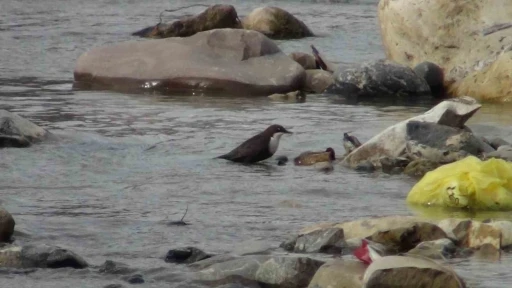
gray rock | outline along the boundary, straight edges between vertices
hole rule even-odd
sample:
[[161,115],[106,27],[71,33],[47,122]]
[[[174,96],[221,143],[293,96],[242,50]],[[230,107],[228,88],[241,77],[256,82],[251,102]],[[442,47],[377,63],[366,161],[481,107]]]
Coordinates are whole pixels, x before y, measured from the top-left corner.
[[293,288],[294,287],[306,287],[310,282],[317,271],[325,262],[305,257],[273,257],[262,264],[256,273],[255,280],[266,285],[273,287]]
[[115,261],[110,260],[106,260],[99,268],[99,272],[104,274],[121,275],[125,275],[133,273],[136,269],[131,268],[127,265],[123,263]]
[[502,159],[508,161],[512,161],[512,146],[508,145],[501,145],[497,150],[486,154],[485,155],[486,158],[497,158]]
[[483,145],[483,141],[469,132],[456,128],[438,124],[418,121],[409,121],[406,126],[407,142],[407,151],[409,156],[413,159],[418,159],[420,158],[440,163],[449,163],[461,159],[465,153],[458,153],[463,151],[475,156],[479,156],[487,150]]
[[334,79],[332,73],[324,70],[317,69],[313,70],[306,70],[306,77],[303,89],[308,92],[321,93],[323,92],[330,86],[334,83]]
[[259,255],[255,256],[246,256],[223,262],[213,264],[197,273],[197,279],[208,282],[211,281],[216,281],[236,276],[240,277],[245,279],[254,280],[256,273],[262,264],[271,258],[271,256],[262,256]]
[[425,61],[417,65],[413,69],[415,73],[426,81],[429,86],[433,96],[438,97],[445,97],[444,80],[444,72],[442,68],[434,63]]
[[0,250],[0,267],[5,268],[23,268],[23,267],[21,259],[21,252],[22,248],[18,246],[10,245],[5,246],[7,247],[2,247]]
[[201,270],[207,268],[215,264],[217,264],[234,260],[240,258],[236,255],[232,254],[222,254],[220,255],[216,255],[206,259],[196,262],[190,264],[187,266],[194,269]]
[[375,166],[372,162],[368,161],[364,161],[364,162],[359,163],[355,168],[356,171],[361,172],[366,172],[370,173],[376,171],[376,167]]
[[123,288],[126,287],[121,284],[109,284],[103,287],[104,288]]
[[326,228],[328,229],[316,230],[306,234],[299,235],[295,243],[294,248],[294,252],[317,253],[315,252],[326,253],[341,253],[342,248],[344,245],[344,234],[343,229],[339,228]]
[[87,263],[84,259],[73,252],[56,246],[51,246],[43,244],[44,245],[28,245],[23,247],[21,251],[21,259],[23,267],[28,268],[34,267],[41,268],[60,268],[69,267],[77,269],[80,269],[88,267]]
[[254,30],[260,32],[273,39],[295,39],[314,36],[310,29],[301,21],[288,12],[280,8],[267,6],[255,9],[248,14],[242,21],[243,28],[249,30]]
[[241,256],[250,255],[266,255],[271,253],[274,248],[274,247],[267,242],[265,241],[258,241],[251,240],[247,241],[244,241],[237,245],[233,248],[232,254]]
[[18,148],[27,147],[33,142],[41,141],[48,133],[46,130],[23,118],[16,114],[4,110],[0,110],[0,148],[7,147],[14,147]]
[[383,157],[379,159],[382,171],[385,173],[392,174],[397,174],[401,173],[410,162],[410,160],[406,158],[401,157],[393,158],[385,157]]
[[420,255],[431,259],[442,260],[446,258],[451,258],[456,253],[457,249],[456,245],[450,239],[445,238],[432,241],[426,241],[419,244],[414,248],[407,252],[407,254],[411,254]]
[[341,69],[337,70],[334,74],[335,84],[329,87],[328,92],[331,94],[336,94],[346,96],[373,97],[400,96],[429,95],[431,91],[426,81],[418,75],[410,68],[388,60],[376,60],[378,61],[366,62],[355,68]]
[[200,32],[216,29],[227,28],[242,28],[235,8],[231,5],[223,5],[219,4],[211,6],[201,13],[192,17],[186,17],[170,23],[160,23],[154,26],[149,27],[133,33],[133,36],[156,38],[181,37],[188,37]]
[[211,257],[212,255],[208,254],[201,250],[197,248],[193,247],[186,247],[182,248],[178,248],[169,250],[165,258],[165,262],[171,263],[188,264],[200,261]]
[[79,57],[74,70],[75,86],[82,88],[122,89],[123,91],[158,90],[165,92],[181,91],[215,93],[238,95],[269,95],[275,93],[284,93],[299,90],[304,80],[305,72],[303,68],[280,50],[274,42],[259,32],[236,29],[215,29],[184,38],[173,38],[126,42],[92,49]]
[[510,143],[503,139],[498,137],[496,137],[489,140],[490,144],[493,148],[497,150],[500,146],[505,146],[503,145],[512,146]]
[[12,216],[8,211],[1,207],[0,208],[0,242],[9,242],[14,232],[15,222]]
[[317,69],[317,64],[314,56],[310,54],[306,53],[298,52],[293,52],[288,56],[301,65],[305,70],[316,69]]

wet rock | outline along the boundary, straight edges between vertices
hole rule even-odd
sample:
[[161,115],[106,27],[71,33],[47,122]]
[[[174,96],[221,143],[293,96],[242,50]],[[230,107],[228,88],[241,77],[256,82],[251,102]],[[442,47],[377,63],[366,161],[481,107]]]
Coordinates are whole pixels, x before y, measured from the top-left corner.
[[145,283],[143,276],[140,274],[134,274],[127,278],[126,281],[131,284],[141,284]]
[[404,96],[430,95],[430,89],[426,81],[415,73],[411,68],[386,60],[376,60],[378,61],[366,62],[355,68],[342,69],[335,72],[333,76],[336,83],[329,88],[329,93],[346,96],[369,97]]
[[364,275],[363,284],[365,288],[390,288],[394,287],[409,288],[425,287],[448,288],[461,288],[466,287],[465,283],[453,270],[443,266],[429,259],[413,257],[395,256],[388,256],[377,259],[369,266]]
[[306,70],[306,75],[304,87],[303,89],[308,92],[319,93],[323,92],[330,86],[334,83],[334,79],[332,73],[324,70],[316,69],[314,70]]
[[273,39],[295,39],[314,36],[310,29],[301,21],[288,12],[278,7],[262,7],[254,10],[247,15],[242,21],[243,28],[249,30],[254,30],[260,32]]
[[456,252],[457,248],[453,241],[447,238],[442,238],[444,239],[440,239],[433,241],[426,241],[419,244],[411,250],[406,253],[409,255],[418,255],[432,259],[441,260],[447,258],[451,258]]
[[309,282],[318,268],[323,264],[323,262],[305,257],[283,256],[269,256],[254,255],[250,256],[245,256],[224,262],[214,264],[198,272],[196,276],[201,283],[213,284],[237,282],[243,279],[246,281],[258,281],[262,286],[277,287],[305,287]]
[[298,63],[306,70],[317,69],[317,66],[315,58],[313,55],[306,53],[298,52],[294,52],[289,55],[292,59]]
[[512,222],[510,221],[492,221],[490,222],[485,224],[489,225],[496,229],[498,229],[501,233],[501,243],[500,245],[502,249],[506,248],[510,248],[512,245]]
[[206,259],[196,262],[189,264],[188,263],[188,267],[198,270],[201,270],[209,267],[215,264],[221,263],[237,259],[240,258],[236,255],[232,254],[222,254],[220,255],[216,255]]
[[438,162],[431,161],[426,159],[417,159],[412,161],[406,166],[404,170],[403,173],[412,177],[419,177],[417,178],[423,177],[426,173],[434,170],[440,166],[441,164]]
[[442,239],[447,237],[446,233],[439,227],[433,224],[425,222],[419,222],[421,223],[416,223],[410,226],[405,226],[393,229],[377,231],[370,237],[367,239],[381,244],[387,247],[391,247],[399,253],[408,251],[412,249],[422,242]]
[[199,280],[207,282],[212,281],[216,281],[224,279],[228,279],[235,276],[250,280],[254,280],[257,271],[263,263],[272,258],[269,256],[264,255],[262,256],[258,255],[256,256],[247,256],[241,257],[223,262],[213,264],[202,270],[197,273],[197,277]]
[[165,262],[169,263],[188,264],[200,261],[211,257],[212,255],[208,254],[201,250],[197,248],[193,247],[186,247],[182,248],[178,248],[169,250],[165,258]]
[[106,260],[99,268],[100,273],[116,275],[124,275],[132,273],[136,270],[132,268],[131,268],[127,265],[123,263],[115,261],[110,260]]
[[393,158],[385,157],[383,157],[379,159],[380,165],[383,172],[389,174],[397,174],[401,173],[404,169],[410,162],[410,160],[406,158],[401,157]]
[[0,208],[0,242],[9,242],[14,232],[15,222],[12,216],[8,211],[1,207]]
[[344,236],[343,229],[339,228],[327,228],[329,229],[318,230],[305,234],[299,235],[295,242],[293,252],[297,252],[314,253],[318,252],[323,253],[341,253],[342,248],[344,245]]
[[82,269],[88,267],[87,263],[84,259],[73,252],[56,246],[51,246],[44,244],[40,245],[28,245],[23,247],[21,251],[21,259],[23,267],[28,268],[34,267],[41,268],[61,268],[68,267],[78,269]]
[[[470,95],[482,101],[510,101],[512,94],[507,84],[512,62],[512,55],[510,42],[512,6],[512,2],[505,1],[503,5],[490,7],[477,0],[473,0],[457,3],[440,1],[416,3],[412,1],[402,0],[394,1],[380,1],[378,12],[382,38],[387,58],[407,66],[412,67],[424,61],[431,61],[441,66],[445,72],[445,81],[449,95],[455,96]],[[453,25],[438,26],[442,23],[447,19],[453,19]],[[401,25],[396,25],[396,19],[400,19]],[[485,19],[494,19],[490,23]]]
[[501,231],[493,226],[476,221],[468,220],[459,223],[453,230],[456,239],[460,246],[470,248],[478,248],[485,244],[489,244],[493,246],[497,249],[501,249]]
[[441,67],[432,62],[424,61],[415,66],[413,70],[419,76],[425,80],[429,86],[433,96],[436,97],[444,97],[445,92],[444,89],[444,72]]
[[301,208],[303,207],[301,203],[296,200],[283,200],[278,203],[278,207],[291,208]]
[[216,29],[211,31],[201,32],[186,38],[173,38],[125,42],[92,49],[79,57],[74,70],[75,87],[111,89],[126,91],[155,90],[166,92],[186,91],[191,92],[220,93],[234,95],[269,95],[275,93],[284,93],[299,90],[304,80],[305,72],[303,68],[280,50],[274,42],[258,32],[238,29]]
[[484,154],[486,159],[491,158],[495,158],[502,159],[508,161],[512,161],[512,146],[508,145],[502,145],[495,151]]
[[306,94],[302,91],[296,90],[298,91],[295,91],[283,94],[281,93],[276,93],[269,96],[267,97],[273,100],[287,101],[291,101],[304,102],[306,97]]
[[305,257],[273,257],[260,266],[255,275],[255,280],[265,285],[269,285],[273,287],[306,287],[310,282],[316,272],[325,262]]
[[413,159],[423,159],[439,163],[450,163],[461,159],[470,154],[475,156],[479,156],[486,151],[486,148],[481,140],[476,137],[471,133],[461,129],[433,123],[416,121],[409,121],[406,125],[406,134],[407,140],[406,146],[407,154]]
[[492,147],[497,150],[500,146],[506,146],[504,145],[511,146],[512,146],[510,143],[503,139],[498,137],[497,137],[490,139],[490,141],[489,142]]
[[322,223],[306,227],[299,232],[299,235],[313,232],[313,231],[330,228],[343,228],[345,239],[362,238],[366,238],[373,235],[375,233],[381,231],[386,231],[406,227],[410,227],[418,223],[425,222],[427,220],[412,216],[394,215],[396,216],[389,216],[370,218],[359,219],[357,220],[340,223]]
[[321,266],[317,271],[309,284],[308,288],[358,288],[362,287],[362,277],[366,269],[366,265],[359,261],[343,260],[333,260],[335,261],[328,262]]
[[[292,252],[293,252],[295,248],[296,242],[299,236],[289,236],[286,240],[281,243],[279,247],[287,251]],[[316,231],[321,231],[322,228],[320,228],[320,229],[312,231],[311,233],[315,232]],[[329,228],[324,228],[327,229]]]
[[143,29],[132,34],[132,35],[136,36],[154,38],[183,37],[188,37],[200,32],[216,29],[227,28],[242,28],[236,11],[234,7],[230,5],[219,5],[221,4],[211,6],[201,13],[192,17],[185,17],[171,23],[160,23],[154,26]]
[[479,110],[481,106],[473,99],[469,97],[462,97],[460,98],[445,100],[423,114],[398,123],[386,129],[366,142],[346,156],[343,163],[348,166],[354,168],[362,162],[371,161],[377,161],[383,157],[388,157],[392,158],[401,157],[405,151],[408,139],[407,134],[407,124],[411,121],[418,121],[436,123],[442,125],[458,128],[463,128],[466,121]]
[[32,143],[41,141],[48,133],[46,130],[23,118],[18,115],[5,110],[0,110],[0,148],[12,147],[19,148],[28,147]]
[[282,166],[286,165],[286,164],[288,161],[288,157],[286,156],[278,156],[280,157],[276,157],[277,164],[278,166]]

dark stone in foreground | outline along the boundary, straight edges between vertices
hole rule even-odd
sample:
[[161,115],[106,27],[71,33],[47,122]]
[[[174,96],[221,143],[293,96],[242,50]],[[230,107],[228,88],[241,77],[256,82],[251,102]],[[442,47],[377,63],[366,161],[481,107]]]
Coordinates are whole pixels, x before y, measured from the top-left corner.
[[15,222],[12,216],[8,211],[1,207],[0,208],[0,242],[9,242],[14,232]]
[[78,269],[82,269],[88,267],[87,263],[84,259],[73,252],[56,246],[51,246],[42,244],[44,245],[28,245],[23,247],[21,251],[21,259],[23,267],[28,268],[32,267],[43,268],[61,268],[68,267]]
[[388,60],[377,60],[379,61],[367,62],[356,67],[343,70],[339,70],[334,73],[335,84],[330,86],[326,91],[330,94],[335,94],[345,96],[370,97],[405,96],[430,95],[431,91],[426,81],[418,75],[410,68]]
[[145,283],[145,282],[142,275],[140,274],[136,274],[131,276],[126,280],[126,281],[131,284],[141,284]]
[[180,37],[188,37],[200,32],[216,29],[227,28],[242,28],[235,8],[231,5],[225,5],[219,4],[211,6],[201,13],[192,17],[185,17],[171,23],[161,23],[151,27],[145,28],[132,34],[134,36],[157,38]]
[[125,91],[135,91],[156,90],[164,92],[196,93],[200,92],[229,94],[240,96],[263,96],[300,90],[305,77],[305,72],[303,68],[280,50],[274,42],[259,32],[236,29],[216,29],[211,31],[201,32],[186,38],[173,38],[126,42],[92,49],[79,57],[74,71],[75,87],[90,89],[109,89]]
[[197,248],[193,247],[186,247],[182,248],[173,249],[169,250],[165,258],[165,262],[172,263],[185,264],[189,264],[203,260],[212,257],[212,255],[208,254],[201,250]]
[[413,69],[415,73],[426,81],[429,86],[434,97],[441,98],[445,96],[444,81],[444,72],[442,68],[434,63],[426,61],[416,65]]

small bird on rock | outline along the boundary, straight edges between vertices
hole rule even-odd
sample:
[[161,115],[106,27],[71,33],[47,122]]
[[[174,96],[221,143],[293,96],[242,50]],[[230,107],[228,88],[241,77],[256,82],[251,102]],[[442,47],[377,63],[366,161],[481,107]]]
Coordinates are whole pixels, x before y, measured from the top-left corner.
[[273,124],[262,132],[250,138],[228,153],[215,158],[218,158],[241,163],[255,163],[270,158],[277,150],[281,136],[285,134],[292,134],[292,132],[288,131],[282,125]]
[[361,146],[361,144],[359,140],[354,136],[349,135],[350,132],[346,133],[344,133],[343,141],[343,145],[346,151],[346,155],[350,153],[357,148]]

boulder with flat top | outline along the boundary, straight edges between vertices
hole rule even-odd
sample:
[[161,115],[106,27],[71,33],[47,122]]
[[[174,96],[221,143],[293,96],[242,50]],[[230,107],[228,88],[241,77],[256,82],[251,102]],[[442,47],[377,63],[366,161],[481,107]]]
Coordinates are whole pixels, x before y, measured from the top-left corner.
[[284,93],[300,90],[305,78],[305,72],[303,68],[280,50],[274,42],[259,32],[236,29],[217,29],[212,31],[201,32],[186,38],[172,38],[124,42],[92,49],[81,55],[77,61],[74,72],[75,86],[87,89],[99,88],[126,91],[137,91],[156,90],[164,92],[226,94],[242,96],[269,95],[276,93]]

